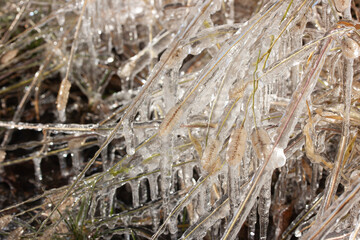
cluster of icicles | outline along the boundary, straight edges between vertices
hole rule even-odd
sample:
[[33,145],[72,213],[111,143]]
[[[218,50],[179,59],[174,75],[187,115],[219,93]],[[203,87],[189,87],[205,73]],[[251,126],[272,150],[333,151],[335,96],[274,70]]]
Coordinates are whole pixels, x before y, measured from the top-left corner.
[[[129,239],[135,234],[142,239],[200,239],[206,237],[213,239],[289,239],[295,237],[302,239],[360,239],[360,179],[357,132],[360,121],[360,113],[356,105],[360,95],[358,61],[360,36],[357,31],[360,27],[352,16],[350,0],[315,1],[311,0],[274,0],[262,1],[249,16],[237,13],[239,1],[204,0],[200,1],[173,1],[165,7],[163,1],[155,1],[151,6],[145,1],[125,1],[117,8],[118,1],[85,1],[76,3],[80,17],[76,50],[81,51],[80,46],[87,45],[93,60],[87,67],[96,68],[100,38],[99,32],[109,37],[106,43],[121,53],[123,42],[142,41],[143,30],[149,35],[153,25],[162,24],[163,29],[150,38],[144,48],[120,66],[116,74],[130,84],[108,102],[127,107],[124,111],[109,116],[105,124],[80,125],[70,124],[50,124],[42,125],[17,122],[1,123],[1,127],[58,131],[77,137],[69,142],[66,154],[59,157],[62,167],[67,153],[71,153],[76,175],[71,185],[45,194],[45,218],[35,235],[64,234],[70,231],[64,220],[80,216],[89,236],[94,233],[107,239],[114,237]],[[70,81],[64,78],[58,97],[59,118],[64,122]],[[80,151],[96,134],[99,148],[92,159],[83,159]],[[100,156],[104,170],[89,177],[83,176]],[[136,87],[135,78],[146,69],[148,74],[142,87]],[[41,181],[40,158],[34,158],[37,180]],[[75,58],[70,73],[86,64]],[[0,219],[0,226],[5,227],[11,220],[8,215]],[[58,21],[63,22],[65,8],[59,7]],[[123,194],[131,196],[130,204],[125,202]],[[89,212],[84,213],[84,201]],[[105,55],[112,56],[109,50]]]

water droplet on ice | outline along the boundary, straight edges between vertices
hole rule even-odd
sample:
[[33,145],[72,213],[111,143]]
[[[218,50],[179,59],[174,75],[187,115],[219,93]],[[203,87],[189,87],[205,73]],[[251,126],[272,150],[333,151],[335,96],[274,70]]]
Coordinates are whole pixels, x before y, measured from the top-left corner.
[[285,165],[286,161],[286,157],[282,148],[275,147],[275,148],[270,159],[269,166],[270,164],[272,169],[273,167],[273,169],[281,167]]
[[131,156],[135,154],[135,148],[131,147],[127,147],[126,150],[127,154]]

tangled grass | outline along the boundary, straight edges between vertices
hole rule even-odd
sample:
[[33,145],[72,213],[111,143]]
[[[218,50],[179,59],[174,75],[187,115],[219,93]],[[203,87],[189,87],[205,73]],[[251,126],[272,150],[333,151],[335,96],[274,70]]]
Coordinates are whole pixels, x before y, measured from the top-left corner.
[[112,0],[9,0],[0,2],[0,137],[0,181],[0,237],[7,239],[189,239],[357,239],[360,226],[360,181],[358,128],[360,124],[360,76],[359,67],[360,43],[359,2],[347,0],[203,0],[199,1],[183,0],[126,1]]

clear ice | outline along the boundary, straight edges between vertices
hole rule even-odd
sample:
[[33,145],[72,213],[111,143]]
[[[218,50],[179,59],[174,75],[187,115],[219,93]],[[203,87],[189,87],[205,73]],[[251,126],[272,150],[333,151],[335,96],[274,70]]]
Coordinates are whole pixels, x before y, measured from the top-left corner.
[[[12,15],[1,21],[0,52],[0,137],[0,180],[16,195],[15,183],[20,175],[11,171],[22,164],[33,162],[29,183],[36,185],[36,195],[0,210],[1,235],[12,237],[33,238],[44,237],[51,233],[55,237],[121,239],[214,239],[359,239],[360,205],[358,128],[360,124],[360,94],[359,47],[360,9],[356,1],[274,0],[167,0],[139,1],[97,0],[41,1],[29,0],[2,4]],[[55,179],[64,182],[62,187],[54,188],[47,183]]]

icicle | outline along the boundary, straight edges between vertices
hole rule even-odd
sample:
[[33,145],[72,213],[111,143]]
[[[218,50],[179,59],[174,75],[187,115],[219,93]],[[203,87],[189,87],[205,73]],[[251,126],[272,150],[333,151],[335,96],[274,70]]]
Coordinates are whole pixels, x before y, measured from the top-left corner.
[[82,168],[82,157],[80,153],[81,151],[80,149],[83,143],[84,139],[74,138],[76,139],[73,139],[68,142],[68,146],[71,152],[71,154],[73,169],[76,171],[74,172],[79,172]]
[[239,171],[238,167],[234,167],[229,165],[228,172],[229,190],[230,206],[231,214],[234,214],[235,210],[239,204],[240,202],[240,186]]
[[317,164],[313,164],[312,171],[311,184],[310,189],[311,187],[310,193],[310,197],[308,198],[313,199],[316,195],[316,193],[319,186],[319,165]]
[[[174,214],[174,217],[171,219],[170,220],[168,224],[168,229],[171,235],[174,235],[178,232],[178,215],[175,216]],[[171,236],[173,237],[175,236]]]
[[97,194],[93,194],[88,212],[89,218],[93,221],[95,217],[96,212],[98,205],[98,196],[95,195]]
[[58,155],[59,163],[61,174],[63,177],[67,177],[69,174],[68,169],[67,171],[66,156],[68,155],[63,153]]
[[[205,213],[209,213],[207,212],[211,211],[213,201],[215,200],[213,199],[212,198],[212,191],[214,191],[216,196],[219,198],[221,196],[217,196],[216,188],[215,181],[216,183],[216,178],[212,178],[210,183],[204,185],[204,187],[205,193],[203,197],[204,197],[205,201],[204,208],[205,206]],[[214,189],[215,186],[215,191]]]
[[302,160],[303,158],[302,154],[299,154],[299,157],[296,158],[295,166],[296,170],[296,176],[294,180],[297,182],[298,200],[295,210],[297,210],[304,209],[305,205],[306,205],[308,192],[307,189],[307,182],[305,176]]
[[102,166],[104,171],[108,170],[112,165],[114,163],[111,161],[111,157],[109,157],[108,151],[108,147],[109,146],[105,147],[103,151],[101,152],[101,156],[103,164]]
[[131,156],[135,154],[135,143],[134,145],[135,139],[135,134],[134,136],[132,125],[128,119],[125,119],[123,123],[123,132],[125,140],[126,150],[127,154]]
[[145,178],[146,179],[142,179],[139,184],[139,194],[140,204],[142,204],[146,203],[149,198],[148,193],[148,187],[146,183],[149,181]]
[[267,232],[269,221],[269,213],[271,202],[271,178],[265,182],[265,183],[262,189],[261,193],[259,197],[258,211],[259,215],[260,231],[260,239],[267,239]]
[[35,177],[38,184],[41,184],[41,182],[43,178],[42,179],[41,163],[42,158],[38,157],[34,157],[33,160],[35,173]]
[[197,197],[197,202],[196,211],[200,217],[206,214],[206,206],[207,202],[206,201],[206,197],[205,197],[207,193],[205,188],[202,188],[200,191],[200,192]]
[[152,208],[150,211],[150,213],[152,220],[152,228],[154,232],[159,228],[160,222],[160,210],[156,208]]
[[161,161],[160,167],[161,177],[160,175],[161,187],[161,194],[163,202],[164,217],[165,216],[166,216],[169,210],[168,207],[169,200],[170,194],[172,174],[173,153],[172,138],[172,134],[169,135],[171,136],[167,136],[164,141],[162,141],[161,151],[163,152],[162,163]]
[[255,238],[256,227],[257,219],[257,203],[255,203],[248,216],[247,221],[249,226],[248,231],[248,239],[250,240],[254,240]]
[[234,12],[235,8],[235,4],[234,0],[227,0],[224,5],[225,7],[225,16],[227,20],[228,25],[229,24],[233,24],[235,19],[235,14]]
[[158,195],[159,191],[157,182],[158,176],[159,175],[149,175],[148,177],[150,188],[150,195],[151,201],[153,201],[157,200],[159,196]]
[[74,172],[79,172],[82,168],[82,162],[81,155],[79,150],[74,150],[71,154],[72,161],[73,167],[73,169],[76,171]]
[[135,181],[131,181],[130,183],[132,191],[132,197],[133,207],[136,208],[140,206],[139,191],[139,184],[138,180],[133,180]]
[[116,188],[114,187],[110,187],[110,190],[108,191],[109,205],[109,209],[108,216],[110,216],[114,214],[114,200],[116,192]]
[[220,239],[220,237],[221,231],[220,233],[221,225],[221,220],[219,220],[214,224],[212,225],[211,230],[211,239]]
[[[175,69],[173,68],[167,71],[165,75],[166,80],[165,78],[163,81],[163,93],[165,108],[166,111],[170,110],[173,106],[175,106],[177,100],[176,93],[177,92],[178,74],[180,66],[181,65],[177,64],[178,65],[173,67],[175,67]],[[185,55],[181,58],[185,58],[187,54],[182,53]],[[183,62],[179,60],[181,59],[179,59],[178,62],[179,63]]]

